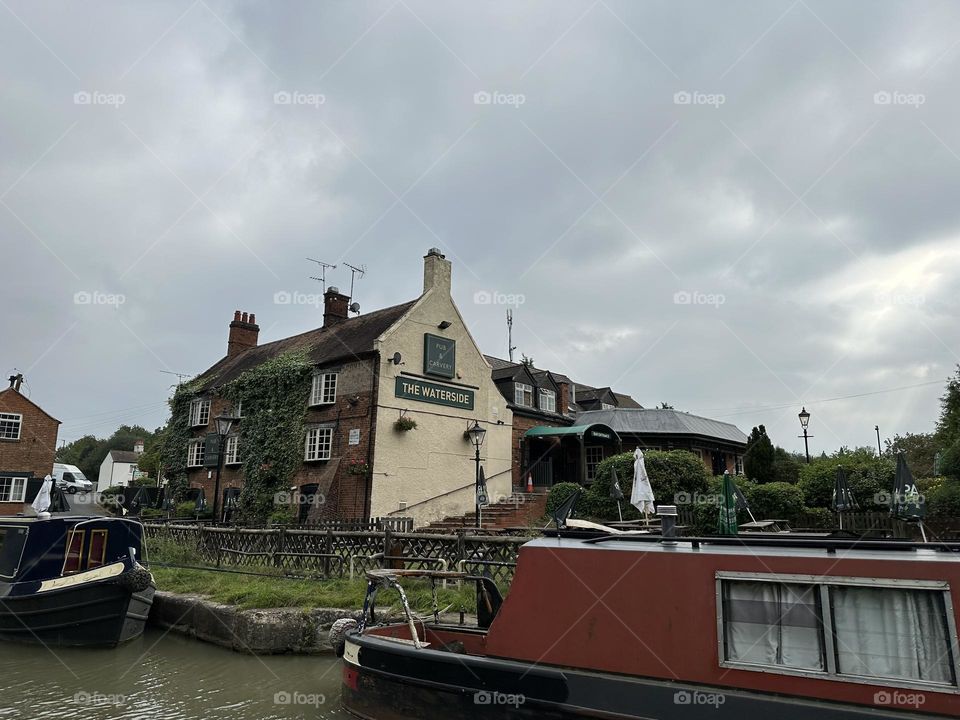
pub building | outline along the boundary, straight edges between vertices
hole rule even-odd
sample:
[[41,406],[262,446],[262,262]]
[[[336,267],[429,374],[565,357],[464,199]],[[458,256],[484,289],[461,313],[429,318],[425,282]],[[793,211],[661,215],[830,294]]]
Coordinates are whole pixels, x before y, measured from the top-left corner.
[[477,423],[486,431],[479,452],[491,498],[511,493],[511,413],[491,377],[491,368],[471,336],[451,296],[451,263],[436,249],[431,249],[423,259],[423,293],[413,301],[356,316],[350,316],[350,298],[331,286],[324,295],[323,326],[302,334],[261,345],[255,315],[237,312],[230,324],[226,356],[195,380],[196,394],[189,406],[192,437],[188,451],[188,484],[202,488],[210,505],[214,492],[216,457],[205,462],[205,445],[216,442],[216,416],[223,414],[238,416],[226,441],[219,506],[243,484],[243,422],[258,408],[234,408],[217,394],[220,388],[267,360],[294,351],[304,351],[314,367],[308,392],[301,460],[293,476],[291,496],[302,520],[346,519],[394,516],[412,517],[417,526],[474,509],[475,447],[466,431]]

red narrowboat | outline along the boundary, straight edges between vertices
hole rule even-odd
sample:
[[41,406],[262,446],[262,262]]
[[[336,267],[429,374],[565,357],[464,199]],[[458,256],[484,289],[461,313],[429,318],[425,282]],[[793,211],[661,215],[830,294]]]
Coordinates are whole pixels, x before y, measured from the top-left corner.
[[[959,545],[821,538],[785,535],[720,538],[662,538],[658,536],[560,531],[522,546],[509,596],[503,601],[489,578],[423,571],[371,571],[363,621],[343,639],[343,706],[358,717],[379,720],[415,718],[715,718],[719,720],[770,717],[777,720],[960,717],[957,615],[960,563]],[[376,625],[374,605],[379,589],[398,589],[406,574],[477,583],[477,626],[442,622],[437,609],[431,619],[412,615],[401,590],[406,622]]]

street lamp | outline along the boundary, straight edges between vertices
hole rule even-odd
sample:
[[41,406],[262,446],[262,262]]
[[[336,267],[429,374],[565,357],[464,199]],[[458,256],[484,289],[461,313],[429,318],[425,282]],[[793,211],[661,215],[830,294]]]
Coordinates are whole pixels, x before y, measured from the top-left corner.
[[219,440],[218,444],[217,467],[213,503],[213,520],[215,524],[218,520],[218,513],[220,489],[221,473],[223,463],[226,440],[230,433],[233,425],[239,418],[233,416],[223,415],[219,415],[215,417],[215,424]]
[[475,527],[480,529],[480,487],[481,473],[480,464],[481,460],[480,455],[480,448],[483,442],[486,430],[475,420],[474,425],[467,430],[467,434],[475,449],[475,461],[476,465],[475,482]]
[[878,456],[881,457],[883,452],[882,450],[880,437],[879,426],[875,424],[875,429],[877,437],[878,449]]
[[810,417],[810,413],[806,411],[804,406],[798,415],[803,431],[803,437],[805,445],[806,462],[809,463],[810,461],[808,441],[808,430],[808,426]]

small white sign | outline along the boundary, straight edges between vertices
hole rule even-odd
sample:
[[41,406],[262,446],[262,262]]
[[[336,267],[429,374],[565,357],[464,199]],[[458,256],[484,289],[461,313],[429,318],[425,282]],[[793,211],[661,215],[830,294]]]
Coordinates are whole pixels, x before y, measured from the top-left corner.
[[351,429],[349,432],[348,445],[359,445],[360,441],[360,429]]

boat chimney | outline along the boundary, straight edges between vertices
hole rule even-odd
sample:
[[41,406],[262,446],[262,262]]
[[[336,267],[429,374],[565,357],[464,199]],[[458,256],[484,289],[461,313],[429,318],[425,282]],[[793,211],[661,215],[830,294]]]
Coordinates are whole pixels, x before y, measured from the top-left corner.
[[657,514],[661,517],[662,544],[667,545],[675,545],[677,509],[675,505],[660,505],[657,509]]

